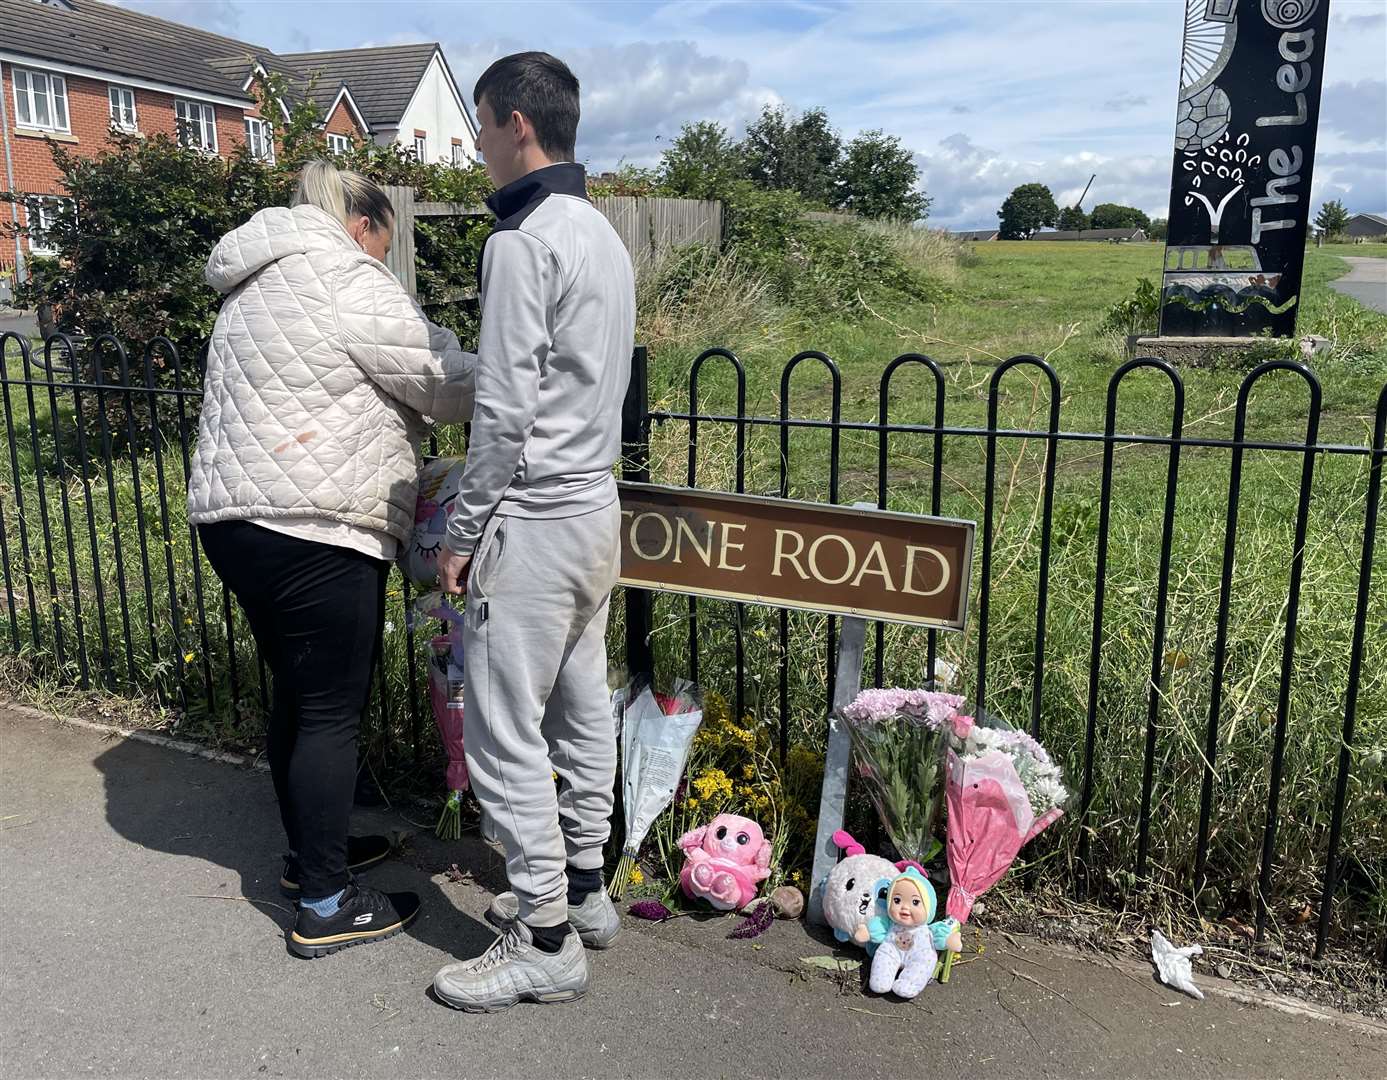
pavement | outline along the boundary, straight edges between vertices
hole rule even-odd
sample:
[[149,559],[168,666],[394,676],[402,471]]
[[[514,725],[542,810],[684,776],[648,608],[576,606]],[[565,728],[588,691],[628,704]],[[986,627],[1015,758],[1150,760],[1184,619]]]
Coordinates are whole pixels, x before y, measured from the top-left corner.
[[1333,281],[1330,285],[1337,291],[1348,296],[1377,311],[1387,313],[1387,259],[1355,256],[1339,256],[1352,267],[1349,273]]
[[11,332],[30,338],[34,338],[38,336],[37,320],[33,313],[20,311],[0,305],[0,334]]
[[[447,845],[421,830],[398,858],[368,872],[373,885],[419,891],[424,911],[406,936],[307,962],[287,954],[282,938],[291,914],[276,889],[281,841],[271,785],[265,773],[0,707],[0,1077],[796,1077],[1170,1077],[1365,1077],[1385,1074],[1387,1027],[1323,1020],[1233,1001],[1219,992],[1196,1002],[1156,984],[1147,969],[1085,959],[1025,938],[983,933],[987,951],[911,1003],[865,995],[860,975],[826,976],[799,962],[834,950],[797,923],[778,922],[758,941],[728,941],[728,917],[682,918],[658,925],[630,920],[613,950],[591,956],[592,986],[582,1001],[473,1017],[441,1007],[425,993],[439,965],[477,954],[493,938],[480,916],[503,871],[499,858],[475,836]],[[399,813],[360,812],[360,829],[413,829]],[[455,862],[466,872],[456,884],[441,872]]]

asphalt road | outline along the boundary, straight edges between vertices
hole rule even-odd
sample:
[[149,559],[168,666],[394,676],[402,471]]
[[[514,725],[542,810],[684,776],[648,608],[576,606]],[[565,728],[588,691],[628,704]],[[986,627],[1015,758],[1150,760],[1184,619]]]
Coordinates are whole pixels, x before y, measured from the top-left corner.
[[1387,259],[1355,256],[1341,256],[1352,268],[1348,274],[1330,283],[1334,289],[1357,300],[1361,303],[1380,312],[1387,313]]
[[[1074,957],[1031,940],[986,936],[987,952],[911,1004],[863,995],[860,979],[809,974],[799,959],[832,951],[797,924],[778,923],[757,942],[728,941],[726,918],[682,918],[659,926],[631,921],[614,949],[592,957],[593,985],[582,1002],[560,1006],[521,1006],[494,1016],[461,1015],[432,1002],[425,991],[437,966],[479,952],[492,937],[479,917],[499,879],[500,861],[474,837],[449,846],[422,835],[398,858],[370,872],[373,884],[420,891],[425,911],[407,936],[308,962],[287,955],[282,938],[289,916],[277,891],[279,826],[266,774],[15,713],[0,707],[0,1073],[4,1077],[796,1077],[1170,1077],[1364,1077],[1384,1074],[1387,1039],[1353,1027],[1298,1017],[1213,996],[1198,1003],[1157,985],[1148,976]],[[359,827],[409,827],[397,814],[365,815]],[[470,875],[456,884],[441,872],[456,861]]]

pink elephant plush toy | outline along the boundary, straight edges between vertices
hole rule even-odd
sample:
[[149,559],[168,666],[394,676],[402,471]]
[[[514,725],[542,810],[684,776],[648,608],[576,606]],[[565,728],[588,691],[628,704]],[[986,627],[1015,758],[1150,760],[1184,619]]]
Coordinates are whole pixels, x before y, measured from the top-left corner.
[[688,898],[706,900],[716,909],[725,911],[739,909],[756,897],[760,882],[769,876],[771,847],[758,823],[744,817],[723,814],[716,817],[708,825],[688,832],[680,838],[679,845],[687,854],[680,876],[680,885]]

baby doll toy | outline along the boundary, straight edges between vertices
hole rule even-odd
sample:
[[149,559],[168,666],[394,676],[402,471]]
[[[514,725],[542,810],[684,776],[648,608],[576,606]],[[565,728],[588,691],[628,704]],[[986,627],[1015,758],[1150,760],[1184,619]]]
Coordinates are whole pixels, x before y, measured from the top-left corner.
[[935,892],[929,881],[913,866],[908,866],[903,872],[883,884],[888,886],[886,913],[878,927],[882,940],[874,955],[868,984],[873,992],[883,994],[890,991],[902,999],[911,999],[918,995],[933,978],[938,964],[937,950],[947,948],[950,952],[959,953],[962,949],[957,920],[950,918],[931,923],[937,907]]
[[[823,882],[822,905],[825,920],[833,929],[836,940],[843,942],[851,941],[865,948],[869,955],[874,954],[882,936],[872,937],[873,920],[878,916],[884,916],[885,886],[878,887],[881,881],[895,876],[898,868],[887,859],[869,853],[845,831],[839,830],[832,835],[833,843],[845,851],[845,857],[832,869]],[[886,923],[884,918],[875,920],[878,933],[884,935]]]
[[725,911],[741,909],[756,897],[760,882],[769,876],[770,847],[758,823],[743,817],[725,814],[716,816],[708,825],[685,833],[677,842],[686,854],[686,861],[680,873],[680,885],[687,898],[707,900],[715,909]]

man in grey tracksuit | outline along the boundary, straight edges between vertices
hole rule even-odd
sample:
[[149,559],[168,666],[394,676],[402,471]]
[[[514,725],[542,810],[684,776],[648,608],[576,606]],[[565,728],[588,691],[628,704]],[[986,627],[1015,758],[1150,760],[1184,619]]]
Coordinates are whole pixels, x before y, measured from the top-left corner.
[[497,190],[487,203],[498,219],[480,260],[481,324],[469,454],[439,570],[444,589],[465,592],[466,755],[473,787],[490,830],[504,847],[511,892],[498,896],[487,916],[504,931],[482,958],[442,969],[434,980],[437,996],[458,1008],[486,1012],[521,1000],[562,1001],[582,995],[588,980],[583,946],[611,945],[620,923],[600,881],[617,768],[615,734],[606,681],[605,635],[609,597],[619,573],[619,505],[613,467],[620,455],[620,412],[629,375],[635,320],[634,277],[630,258],[613,228],[586,198],[584,169],[572,161],[578,114],[578,82],[560,61],[543,53],[524,53],[497,61],[476,84],[479,145]]

